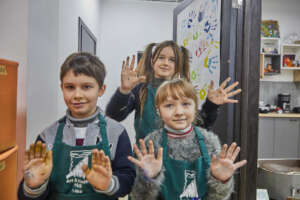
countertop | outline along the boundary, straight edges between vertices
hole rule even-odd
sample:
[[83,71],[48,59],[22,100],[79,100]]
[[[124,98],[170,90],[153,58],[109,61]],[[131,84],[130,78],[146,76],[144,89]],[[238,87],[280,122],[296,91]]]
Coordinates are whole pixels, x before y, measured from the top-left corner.
[[280,118],[300,118],[300,113],[284,113],[280,114],[276,113],[259,113],[259,117],[265,117]]

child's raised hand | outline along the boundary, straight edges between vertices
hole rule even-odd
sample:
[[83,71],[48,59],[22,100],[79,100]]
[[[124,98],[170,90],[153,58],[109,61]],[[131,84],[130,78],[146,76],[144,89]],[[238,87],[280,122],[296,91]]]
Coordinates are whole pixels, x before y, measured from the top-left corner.
[[136,144],[134,144],[134,150],[136,154],[138,159],[134,158],[130,156],[128,158],[129,160],[141,168],[144,172],[147,177],[152,178],[156,177],[158,175],[162,168],[162,157],[163,149],[159,147],[157,154],[157,158],[155,157],[154,152],[154,148],[152,140],[149,140],[148,145],[148,151],[143,140],[141,139],[139,140],[141,151],[138,148]]
[[127,57],[126,61],[127,62],[123,61],[121,75],[121,81],[120,92],[124,94],[128,94],[135,86],[141,82],[145,81],[145,76],[138,76],[138,74],[140,66],[136,67],[135,71],[134,69],[135,59],[135,55],[133,55],[132,58],[130,65],[129,64],[129,57]]
[[213,155],[211,160],[211,164],[210,168],[212,176],[219,180],[220,181],[224,182],[228,180],[233,174],[235,170],[245,165],[248,162],[245,160],[235,163],[234,162],[239,153],[240,149],[241,148],[236,145],[236,143],[232,143],[230,147],[228,148],[226,144],[224,144],[220,153],[219,158],[216,158],[216,155]]
[[32,144],[30,145],[30,149],[26,151],[24,166],[24,180],[27,186],[31,188],[37,188],[43,184],[49,177],[51,173],[52,169],[52,151],[50,151],[46,152],[46,145],[40,141],[39,140],[36,144]]
[[86,178],[91,185],[95,188],[103,191],[107,190],[110,184],[112,177],[112,170],[110,161],[109,157],[105,155],[103,150],[99,150],[95,149],[92,152],[92,166],[90,170],[87,165],[82,165],[82,169],[85,174]]
[[212,80],[208,88],[208,99],[212,102],[218,105],[221,105],[227,103],[238,103],[238,100],[230,99],[229,98],[238,94],[241,92],[241,89],[239,89],[232,91],[239,83],[237,82],[234,83],[225,88],[227,84],[231,79],[229,76],[225,81],[223,81],[218,89],[214,90],[214,83]]

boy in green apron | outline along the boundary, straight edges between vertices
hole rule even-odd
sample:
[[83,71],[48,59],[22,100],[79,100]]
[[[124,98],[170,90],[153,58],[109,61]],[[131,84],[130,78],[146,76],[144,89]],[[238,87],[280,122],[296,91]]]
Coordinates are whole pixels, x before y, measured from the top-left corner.
[[[233,142],[229,148],[224,144],[221,150],[220,141],[216,135],[204,129],[192,125],[197,111],[197,97],[194,89],[192,85],[182,79],[175,79],[164,83],[158,88],[155,98],[155,105],[160,116],[164,124],[164,128],[150,133],[145,139],[145,143],[141,138],[139,142],[140,149],[134,144],[134,148],[137,158],[129,156],[129,160],[136,164],[139,168],[132,192],[132,199],[137,200],[141,199],[146,200],[154,199],[175,200],[224,200],[229,198],[233,190],[233,174],[235,170],[246,164],[246,160],[234,163],[241,149]],[[148,148],[144,144],[148,144]]]
[[105,90],[104,80],[106,73],[104,65],[97,57],[87,53],[74,53],[69,56],[62,65],[60,74],[61,86],[65,102],[68,108],[65,116],[46,128],[38,137],[36,143],[30,145],[30,149],[26,151],[24,171],[24,178],[19,186],[18,193],[18,198],[24,200],[42,200],[46,199],[53,200],[115,200],[119,197],[127,195],[131,190],[135,176],[135,172],[134,165],[126,158],[132,154],[130,140],[124,127],[119,123],[105,116],[97,105],[98,98],[102,96]]

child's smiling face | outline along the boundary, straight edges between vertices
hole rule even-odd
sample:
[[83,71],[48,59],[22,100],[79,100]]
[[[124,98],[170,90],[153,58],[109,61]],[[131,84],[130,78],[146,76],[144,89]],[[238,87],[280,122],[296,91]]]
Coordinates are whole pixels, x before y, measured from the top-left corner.
[[75,75],[71,69],[66,74],[62,79],[61,88],[63,92],[65,102],[68,108],[71,112],[71,115],[76,118],[84,118],[92,115],[96,110],[98,97],[102,96],[105,90],[105,84],[100,88],[95,78],[82,74]]
[[174,75],[175,71],[175,60],[176,60],[174,52],[172,48],[173,47],[168,46],[164,48],[163,48],[159,54],[153,65],[154,75],[157,78],[169,79]]
[[185,97],[174,98],[170,95],[169,95],[166,100],[161,103],[158,108],[160,116],[164,123],[171,128],[177,130],[182,130],[189,127],[192,123],[194,121],[196,109],[196,105],[193,99]]

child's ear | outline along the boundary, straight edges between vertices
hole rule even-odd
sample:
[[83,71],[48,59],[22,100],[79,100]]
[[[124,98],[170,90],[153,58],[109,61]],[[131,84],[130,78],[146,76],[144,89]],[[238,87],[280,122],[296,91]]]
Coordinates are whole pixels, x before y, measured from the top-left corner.
[[154,58],[151,58],[151,65],[153,69],[154,62]]
[[156,113],[157,111],[158,116],[160,116],[160,113],[158,108],[156,108]]
[[104,93],[106,89],[106,85],[104,83],[99,89],[98,96],[101,97]]

